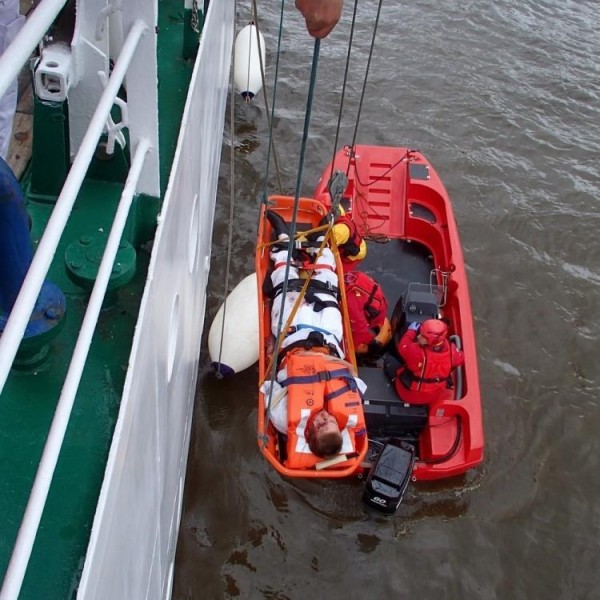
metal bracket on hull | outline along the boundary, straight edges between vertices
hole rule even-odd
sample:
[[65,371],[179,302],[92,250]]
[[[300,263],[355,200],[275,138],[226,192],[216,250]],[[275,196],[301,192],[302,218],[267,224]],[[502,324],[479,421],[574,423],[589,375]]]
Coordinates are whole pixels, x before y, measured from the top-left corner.
[[[117,124],[109,113],[105,127],[108,138],[104,149],[107,155],[113,155],[116,141],[122,149],[126,147],[126,138],[121,130],[129,126],[129,119],[128,106],[126,102],[117,96],[113,102],[119,107],[121,115],[121,119]],[[98,74],[104,89],[108,83],[108,75],[104,72],[99,72]]]

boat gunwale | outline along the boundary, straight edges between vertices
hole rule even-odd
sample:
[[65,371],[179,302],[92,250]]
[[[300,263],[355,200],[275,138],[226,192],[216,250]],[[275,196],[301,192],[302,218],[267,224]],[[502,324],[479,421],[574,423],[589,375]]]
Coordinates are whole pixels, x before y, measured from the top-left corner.
[[[424,457],[417,458],[412,476],[416,480],[434,480],[460,475],[480,464],[483,459],[484,440],[478,366],[472,310],[465,263],[457,225],[450,197],[439,175],[431,163],[421,152],[403,147],[359,145],[352,149],[345,147],[337,152],[333,159],[324,169],[315,190],[314,197],[330,209],[331,202],[327,187],[328,176],[337,169],[348,173],[348,185],[343,196],[353,205],[357,196],[362,195],[361,186],[356,184],[361,178],[354,173],[363,160],[368,161],[372,155],[393,154],[394,159],[378,160],[376,167],[382,168],[406,163],[407,177],[400,182],[404,187],[404,235],[393,235],[389,238],[419,243],[432,252],[433,267],[452,270],[451,278],[458,283],[453,289],[451,322],[462,343],[465,359],[463,376],[468,385],[460,399],[445,400],[430,407],[429,414],[431,418],[443,412],[444,416],[461,416],[466,423],[460,443],[449,459],[439,462],[430,462]],[[410,164],[421,164],[428,168],[428,179],[416,180],[416,184],[429,193],[435,193],[435,202],[409,197],[409,188],[413,182],[408,174]],[[436,216],[433,223],[411,213],[412,202],[422,203]],[[441,242],[434,247],[425,232],[436,229]]]

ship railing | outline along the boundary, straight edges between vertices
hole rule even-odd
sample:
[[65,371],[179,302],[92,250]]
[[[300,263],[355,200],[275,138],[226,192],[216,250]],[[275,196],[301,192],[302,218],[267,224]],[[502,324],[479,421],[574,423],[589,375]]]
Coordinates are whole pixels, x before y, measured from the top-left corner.
[[2,97],[12,82],[18,75],[21,69],[29,60],[33,51],[46,33],[65,4],[67,0],[42,0],[28,18],[26,22],[9,47],[5,49],[0,58],[0,97]]
[[[151,149],[149,139],[141,137],[134,150],[132,163],[117,210],[67,374],[16,542],[0,593],[0,600],[12,600],[18,598],[56,466],[98,318],[127,218],[146,157]],[[48,222],[3,333],[0,337],[0,393],[2,392],[28,323],[61,237],[119,90],[142,35],[148,26],[141,20],[136,20],[131,28],[92,118]],[[36,12],[45,5],[45,19],[53,18],[65,2],[55,0],[43,0]],[[10,50],[20,41],[18,36],[8,50],[8,61],[26,50]],[[3,84],[6,54],[0,60],[0,71]],[[35,31],[47,31],[41,22]]]

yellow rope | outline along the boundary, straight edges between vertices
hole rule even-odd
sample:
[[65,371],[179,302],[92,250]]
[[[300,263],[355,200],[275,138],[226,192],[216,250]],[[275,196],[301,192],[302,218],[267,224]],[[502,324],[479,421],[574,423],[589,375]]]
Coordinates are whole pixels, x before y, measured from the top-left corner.
[[[311,278],[307,278],[305,281],[291,310],[287,320],[279,335],[277,343],[275,347],[280,349],[282,343],[285,338],[293,320],[303,300],[309,285]],[[331,229],[329,226],[321,226],[302,233],[299,235],[305,235],[312,232],[323,231],[327,227],[327,231],[315,258],[319,256],[326,245],[327,241],[330,236]],[[265,370],[265,374],[270,374],[273,366],[273,362],[276,358],[274,352],[269,362],[268,368]],[[263,246],[269,246],[277,242],[265,242]],[[337,255],[337,246],[335,246],[335,242],[332,237],[336,255]],[[263,379],[260,383],[260,388],[267,379]],[[282,311],[283,309],[283,298],[282,300]],[[299,234],[295,236],[298,238]]]
[[[320,256],[328,241],[336,263],[336,270],[341,298],[340,296],[339,308],[342,315],[345,332],[351,333],[351,326],[348,311],[348,307],[343,275],[343,269],[337,245],[330,225],[324,225],[313,229],[296,234],[296,239],[305,235],[326,230],[326,233],[317,252],[315,258]],[[307,278],[302,288],[299,293],[286,322],[279,336],[278,342],[275,347],[280,348],[284,340],[308,288],[311,278]],[[345,340],[346,343],[348,360],[355,370],[357,368],[352,336],[348,335]],[[268,367],[265,371],[265,374],[270,374],[273,366],[273,362],[276,358],[274,352],[270,360]],[[262,243],[265,248],[278,242],[276,241]],[[266,380],[266,378],[260,382],[260,388]]]

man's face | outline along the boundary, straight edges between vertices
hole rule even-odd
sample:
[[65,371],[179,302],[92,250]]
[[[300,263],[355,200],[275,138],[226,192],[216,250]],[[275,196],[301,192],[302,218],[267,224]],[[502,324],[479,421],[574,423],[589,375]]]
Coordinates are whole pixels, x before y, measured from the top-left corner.
[[316,434],[321,434],[328,432],[339,432],[339,427],[336,420],[334,416],[323,410],[318,413],[314,416],[313,423],[314,430]]

